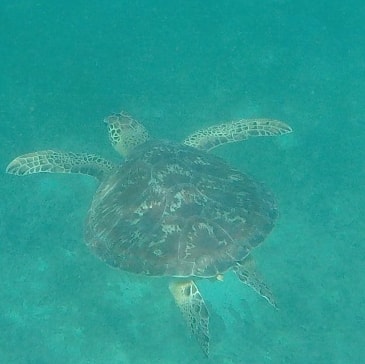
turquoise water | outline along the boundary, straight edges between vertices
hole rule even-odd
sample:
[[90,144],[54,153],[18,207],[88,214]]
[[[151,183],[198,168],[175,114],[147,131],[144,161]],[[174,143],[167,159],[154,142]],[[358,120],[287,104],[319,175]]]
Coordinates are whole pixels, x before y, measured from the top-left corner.
[[165,1],[85,1],[55,2],[39,1],[2,1],[0,5],[0,165],[3,171],[10,160],[21,153],[48,148],[94,152],[118,162],[118,157],[109,144],[102,120],[107,114],[125,109],[143,122],[153,136],[180,140],[198,128],[238,118],[269,117],[287,121],[295,132],[279,138],[264,138],[222,147],[215,152],[236,167],[264,182],[274,191],[280,206],[280,219],[265,243],[254,252],[258,268],[275,294],[280,310],[274,309],[229,273],[223,282],[198,281],[211,313],[211,355],[207,360],[187,330],[168,290],[168,280],[139,277],[111,269],[92,255],[83,243],[83,223],[97,183],[87,176],[61,175],[38,175],[22,178],[1,173],[0,238],[0,363],[29,364],[98,363],[235,363],[259,364],[266,363],[360,363],[364,356],[365,294],[363,273],[365,262],[364,231],[364,197],[365,41],[365,4],[360,1]]

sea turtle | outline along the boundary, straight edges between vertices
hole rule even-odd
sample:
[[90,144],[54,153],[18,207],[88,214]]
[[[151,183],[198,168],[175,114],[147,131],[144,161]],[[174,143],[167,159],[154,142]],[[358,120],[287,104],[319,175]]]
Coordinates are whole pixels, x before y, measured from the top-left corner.
[[269,290],[251,268],[250,252],[262,242],[272,229],[277,216],[277,207],[273,196],[261,183],[231,167],[222,159],[209,153],[213,148],[227,143],[241,141],[253,136],[275,136],[291,132],[291,128],[283,122],[267,119],[247,119],[219,124],[197,131],[186,138],[182,143],[152,139],[143,125],[126,113],[122,112],[105,118],[111,144],[125,159],[122,164],[115,164],[97,155],[47,150],[26,154],[15,158],[7,167],[6,172],[16,175],[26,175],[43,172],[58,173],[81,173],[96,177],[100,183],[89,210],[85,230],[86,243],[95,254],[110,265],[129,272],[150,276],[173,276],[169,288],[189,327],[205,354],[209,353],[209,313],[203,298],[193,280],[197,278],[222,278],[225,272],[232,269],[241,281],[253,288],[275,306],[274,300]]

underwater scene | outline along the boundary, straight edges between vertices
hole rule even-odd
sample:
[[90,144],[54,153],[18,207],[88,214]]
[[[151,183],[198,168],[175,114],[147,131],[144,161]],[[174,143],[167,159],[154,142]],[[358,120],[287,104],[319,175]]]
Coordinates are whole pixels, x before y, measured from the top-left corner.
[[230,0],[214,1],[80,0],[57,2],[42,0],[1,1],[0,7],[0,275],[0,363],[9,364],[286,364],[361,364],[365,355],[365,221],[365,146],[365,3],[358,0],[346,1]]

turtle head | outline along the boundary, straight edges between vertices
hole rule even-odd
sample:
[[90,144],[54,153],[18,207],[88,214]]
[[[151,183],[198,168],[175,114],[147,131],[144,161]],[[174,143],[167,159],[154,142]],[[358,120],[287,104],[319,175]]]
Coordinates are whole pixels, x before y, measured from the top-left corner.
[[149,139],[149,136],[147,131],[142,124],[132,118],[131,116],[124,112],[122,112],[117,114],[113,114],[107,117],[104,121],[107,124],[109,137],[111,143],[115,150],[120,154],[125,157],[137,146],[143,143]]

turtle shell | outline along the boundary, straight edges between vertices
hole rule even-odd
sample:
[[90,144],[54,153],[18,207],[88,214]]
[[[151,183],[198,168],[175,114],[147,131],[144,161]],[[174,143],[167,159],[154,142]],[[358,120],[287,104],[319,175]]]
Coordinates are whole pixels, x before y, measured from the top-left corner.
[[126,161],[108,175],[101,184],[94,197],[88,215],[86,226],[86,243],[98,256],[109,264],[123,270],[152,276],[211,277],[224,272],[246,257],[254,247],[261,243],[272,229],[277,215],[276,204],[272,195],[264,186],[248,176],[232,168],[223,160],[218,157],[190,147],[170,142],[160,141],[148,141],[134,149]]

